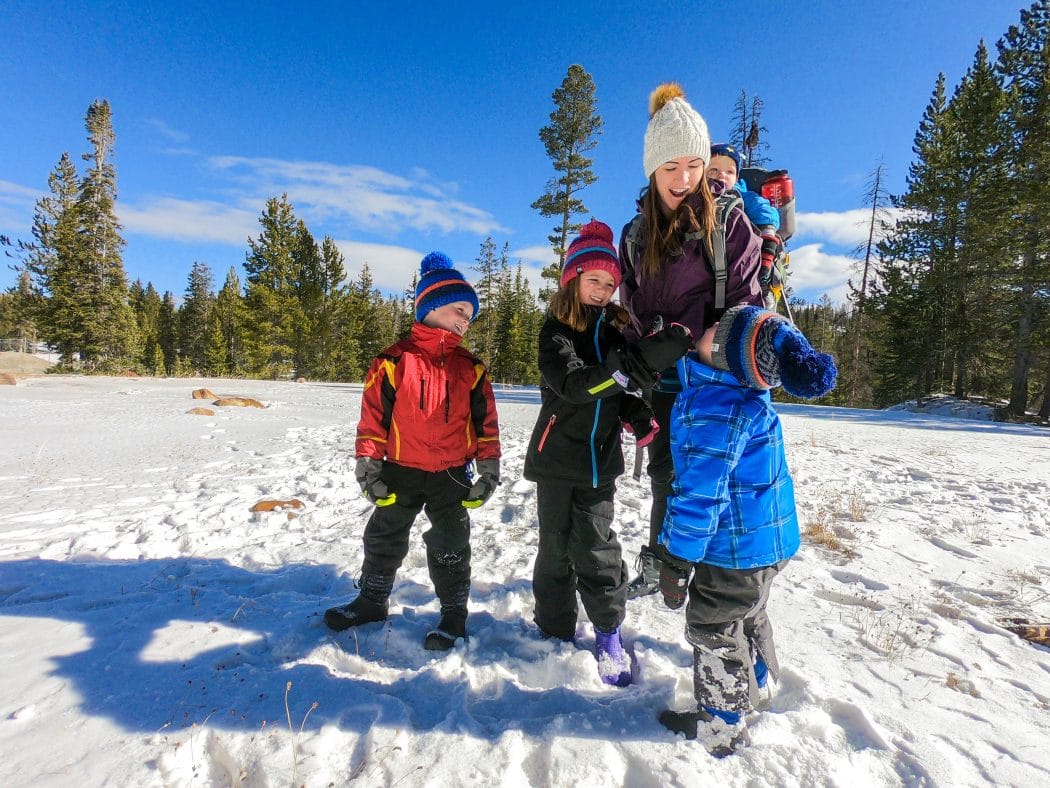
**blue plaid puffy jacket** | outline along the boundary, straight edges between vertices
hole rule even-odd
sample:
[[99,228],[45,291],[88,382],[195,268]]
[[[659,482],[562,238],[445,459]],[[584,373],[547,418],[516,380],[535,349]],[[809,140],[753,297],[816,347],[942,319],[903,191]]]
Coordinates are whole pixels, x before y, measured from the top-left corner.
[[670,435],[675,477],[659,542],[673,555],[686,561],[736,569],[755,568],[771,565],[794,555],[799,548],[800,536],[792,481],[787,465],[780,422],[768,392],[742,386],[731,373],[711,368],[690,355],[684,362],[684,389],[676,398],[670,420]]

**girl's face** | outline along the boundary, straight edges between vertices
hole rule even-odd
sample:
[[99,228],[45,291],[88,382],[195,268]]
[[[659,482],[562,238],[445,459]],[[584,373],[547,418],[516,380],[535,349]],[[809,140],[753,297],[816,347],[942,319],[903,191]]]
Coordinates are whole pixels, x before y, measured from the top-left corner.
[[578,299],[581,304],[587,306],[604,306],[608,304],[614,293],[616,288],[614,277],[607,271],[595,269],[586,271],[578,277]]
[[470,302],[462,301],[457,301],[443,305],[432,310],[425,315],[422,322],[427,326],[439,328],[462,336],[466,333],[473,315],[473,306]]
[[734,159],[728,156],[718,155],[713,155],[707,170],[707,176],[710,180],[719,181],[723,183],[727,189],[733,188],[737,184],[738,174]]
[[663,163],[654,173],[657,194],[667,214],[672,213],[685,199],[688,195],[696,191],[704,177],[705,163],[701,157],[683,156]]

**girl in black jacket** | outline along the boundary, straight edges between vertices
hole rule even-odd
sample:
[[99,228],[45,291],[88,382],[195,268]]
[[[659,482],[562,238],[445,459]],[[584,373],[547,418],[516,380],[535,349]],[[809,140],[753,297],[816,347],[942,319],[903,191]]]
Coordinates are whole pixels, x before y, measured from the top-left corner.
[[641,393],[654,384],[656,372],[670,366],[692,346],[688,330],[676,324],[628,346],[619,330],[628,319],[625,310],[609,302],[621,282],[621,271],[609,226],[592,220],[568,248],[560,288],[554,295],[538,341],[542,407],[525,459],[524,477],[537,483],[539,549],[534,568],[535,621],[544,635],[569,640],[575,636],[577,619],[577,591],[595,629],[596,653],[602,682],[621,687],[632,683],[630,658],[624,650],[620,630],[625,613],[627,572],[616,535],[611,528],[616,477],[624,471],[620,430],[632,430],[641,446],[652,440],[658,428]]

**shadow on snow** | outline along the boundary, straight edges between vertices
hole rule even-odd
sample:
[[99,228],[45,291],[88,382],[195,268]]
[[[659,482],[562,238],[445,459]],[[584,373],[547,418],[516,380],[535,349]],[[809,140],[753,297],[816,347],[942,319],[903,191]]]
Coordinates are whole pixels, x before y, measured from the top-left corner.
[[[331,564],[292,564],[276,569],[245,569],[218,559],[181,558],[120,561],[84,558],[69,562],[35,558],[0,562],[0,615],[76,622],[91,645],[72,654],[40,655],[80,696],[83,713],[111,719],[127,730],[154,732],[204,723],[213,729],[257,731],[265,724],[286,727],[285,684],[293,682],[288,697],[292,721],[297,730],[315,700],[319,706],[305,719],[307,731],[329,725],[363,734],[374,726],[460,733],[493,740],[508,730],[620,739],[665,739],[669,736],[654,720],[660,703],[669,701],[670,686],[615,690],[597,685],[593,693],[554,685],[569,661],[593,644],[580,639],[579,646],[541,640],[535,627],[520,620],[500,620],[476,606],[520,590],[486,583],[472,590],[471,641],[451,654],[425,652],[421,642],[438,617],[432,588],[401,581],[395,586],[391,619],[336,635],[324,627],[323,609],[353,597],[349,578]],[[478,670],[498,662],[508,669],[490,672],[473,688],[470,674],[448,670],[446,659],[459,659]],[[647,639],[641,642],[683,665],[690,661],[684,647]],[[650,724],[639,724],[638,713],[653,718]],[[518,682],[505,678],[507,673],[525,678]]]

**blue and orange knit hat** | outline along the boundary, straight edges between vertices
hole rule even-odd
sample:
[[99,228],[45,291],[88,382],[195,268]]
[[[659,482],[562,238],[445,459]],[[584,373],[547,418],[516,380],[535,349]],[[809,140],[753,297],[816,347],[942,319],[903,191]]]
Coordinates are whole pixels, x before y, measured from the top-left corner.
[[432,310],[453,302],[464,301],[473,305],[472,321],[477,317],[480,307],[476,292],[460,272],[456,271],[450,258],[445,254],[435,251],[426,255],[421,262],[421,276],[415,291],[415,313],[417,321],[422,322],[425,316]]
[[573,279],[586,271],[597,269],[607,271],[614,279],[615,287],[619,288],[622,278],[621,268],[616,249],[613,245],[613,232],[609,226],[597,220],[592,220],[581,228],[579,236],[571,242],[567,250],[560,283],[563,288]]
[[794,324],[777,313],[754,306],[737,306],[727,310],[718,323],[711,349],[713,366],[731,372],[742,384],[758,389],[769,389],[781,385],[790,394],[803,399],[815,399],[823,396],[834,388],[837,378],[837,369],[833,357],[814,349]]

